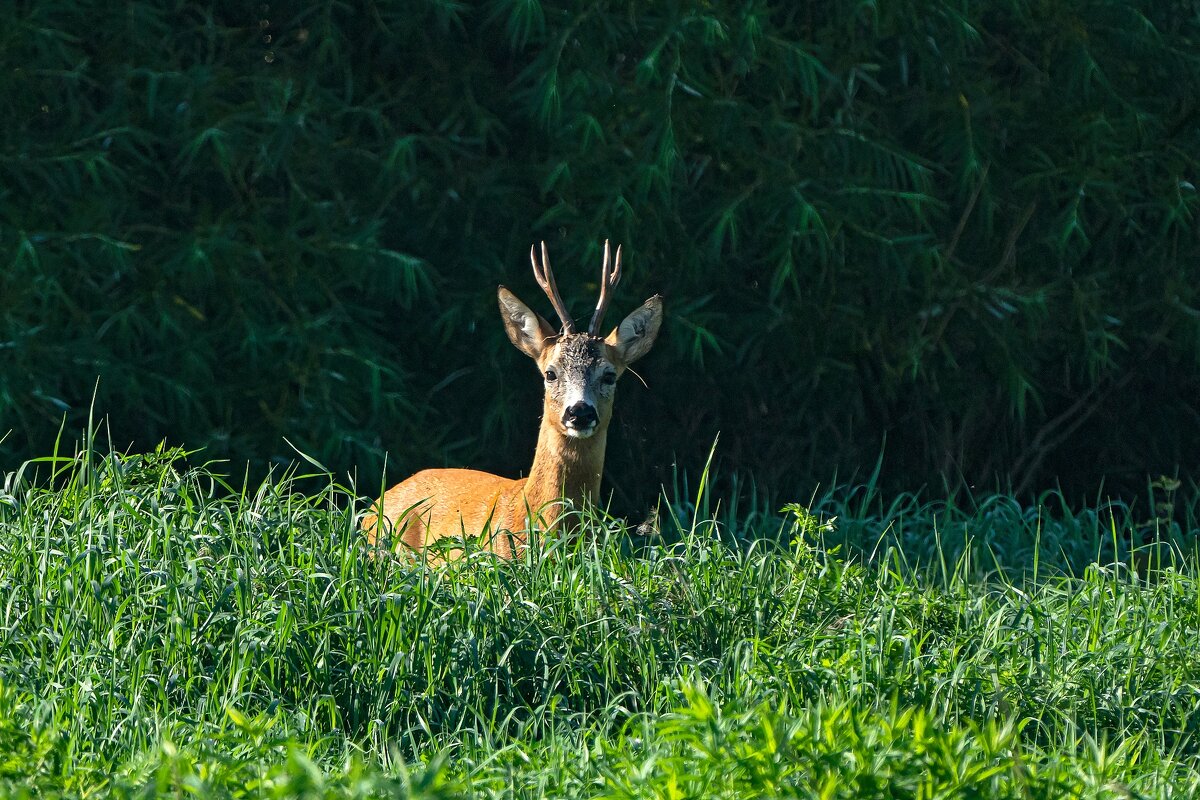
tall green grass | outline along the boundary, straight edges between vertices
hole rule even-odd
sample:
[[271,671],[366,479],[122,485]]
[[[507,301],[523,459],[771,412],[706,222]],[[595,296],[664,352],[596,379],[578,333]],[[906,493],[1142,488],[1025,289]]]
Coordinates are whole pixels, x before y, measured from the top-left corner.
[[665,492],[656,530],[585,510],[583,540],[545,542],[511,565],[480,552],[444,568],[369,556],[356,526],[360,493],[327,477],[323,491],[296,492],[315,477],[287,472],[249,491],[234,491],[209,468],[186,468],[180,451],[102,458],[87,451],[76,457],[31,462],[5,478],[0,517],[0,795],[150,797],[600,796],[609,797],[1103,797],[1188,796],[1200,790],[1200,592],[1197,588],[1195,506],[1182,501],[1150,545],[1137,511],[1118,505],[1070,512],[1049,498],[1035,509],[995,496],[968,508],[883,498],[870,487],[840,487],[780,515],[758,507],[724,512],[705,490]]

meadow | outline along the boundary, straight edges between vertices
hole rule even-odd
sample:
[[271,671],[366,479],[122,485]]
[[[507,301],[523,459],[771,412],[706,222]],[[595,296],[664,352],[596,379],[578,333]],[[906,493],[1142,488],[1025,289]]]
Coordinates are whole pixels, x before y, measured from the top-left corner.
[[[1200,125],[1200,20],[1195,3],[1105,0],[1074,3],[828,2],[585,3],[553,0],[234,4],[41,0],[6,4],[0,52],[0,238],[0,798],[539,797],[686,798],[1190,797],[1200,795],[1200,456],[1195,400],[1200,394]],[[370,555],[357,525],[371,496],[422,466],[467,466],[510,476],[528,468],[541,389],[496,317],[496,285],[536,298],[527,263],[531,242],[548,241],[569,304],[591,300],[603,241],[624,246],[629,268],[614,314],[655,293],[666,297],[666,323],[639,383],[626,379],[603,474],[612,509],[579,509],[580,537],[546,540],[514,564],[479,553],[445,567]],[[104,417],[118,447],[54,443]],[[705,459],[716,430],[733,473]]]
[[320,470],[292,470],[242,492],[182,451],[100,456],[88,447],[80,454],[31,461],[5,477],[0,516],[0,795],[8,797],[1015,797],[1189,797],[1200,791],[1200,593],[1197,582],[1198,506],[1175,483],[1160,483],[1142,506],[1109,502],[1071,511],[1054,493],[1027,507],[1001,495],[953,505],[882,494],[871,481],[833,488],[781,511],[761,499],[719,502],[707,471],[664,488],[656,526],[612,518],[595,508],[580,512],[584,538],[548,542],[511,565],[480,552],[446,568],[368,556],[355,521],[370,490],[342,485]]

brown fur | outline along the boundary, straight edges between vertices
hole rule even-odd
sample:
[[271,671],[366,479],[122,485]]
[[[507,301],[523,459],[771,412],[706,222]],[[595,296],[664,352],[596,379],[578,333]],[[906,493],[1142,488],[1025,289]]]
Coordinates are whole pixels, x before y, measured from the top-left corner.
[[[392,538],[417,551],[445,537],[475,537],[488,530],[480,545],[504,558],[517,556],[528,541],[531,516],[534,526],[546,530],[556,523],[561,510],[557,501],[564,496],[577,507],[584,501],[598,497],[607,431],[599,432],[589,439],[573,440],[555,430],[544,418],[532,469],[527,479],[509,479],[481,471],[462,469],[432,469],[419,472],[387,491],[382,499],[385,530],[391,530]],[[369,544],[377,544],[378,530],[375,517],[368,517],[367,534]],[[456,557],[460,551],[447,552],[447,557]]]
[[[511,479],[467,469],[432,469],[418,472],[387,491],[373,509],[381,508],[382,515],[369,512],[362,525],[372,546],[390,541],[394,549],[420,551],[441,539],[482,536],[481,546],[504,558],[516,557],[527,544],[532,530],[550,531],[556,527],[563,511],[561,498],[576,506],[598,497],[616,379],[632,361],[646,353],[656,337],[662,314],[661,297],[652,297],[604,339],[584,333],[557,335],[547,323],[501,286],[500,303],[506,329],[514,344],[536,361],[546,380],[543,414],[534,460],[527,479]],[[589,437],[573,436],[563,421],[566,400],[585,396],[597,412],[597,425]],[[461,549],[448,549],[441,557],[454,558],[461,554]]]

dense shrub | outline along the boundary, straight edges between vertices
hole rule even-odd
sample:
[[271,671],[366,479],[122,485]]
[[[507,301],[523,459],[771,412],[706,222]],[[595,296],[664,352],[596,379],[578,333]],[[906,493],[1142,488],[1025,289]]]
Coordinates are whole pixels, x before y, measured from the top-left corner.
[[616,315],[658,290],[668,296],[668,330],[643,372],[651,389],[626,380],[608,466],[621,503],[647,496],[674,458],[697,463],[719,429],[723,456],[784,491],[873,462],[886,439],[885,480],[912,487],[945,477],[1030,488],[1055,478],[1087,491],[1103,473],[1113,486],[1196,466],[1200,446],[1194,400],[1200,394],[1197,199],[1200,18],[1193,3],[899,2],[540,3],[535,0],[356,4],[92,3],[12,3],[0,33],[5,124],[0,128],[0,365],[0,426],[8,459],[46,452],[65,414],[73,431],[84,423],[94,393],[118,446],[170,438],[258,467],[302,450],[375,483],[385,454],[395,475],[426,465],[465,464],[514,472],[528,464],[539,408],[537,378],[501,333],[492,292],[503,281],[543,308],[524,255],[533,239],[547,238],[565,290],[581,311],[594,292],[601,239],[625,242],[628,270]]

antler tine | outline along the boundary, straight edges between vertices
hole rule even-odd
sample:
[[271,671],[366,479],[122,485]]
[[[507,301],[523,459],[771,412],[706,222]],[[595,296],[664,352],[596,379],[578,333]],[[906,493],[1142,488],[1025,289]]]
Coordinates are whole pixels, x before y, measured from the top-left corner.
[[610,252],[609,241],[605,239],[600,295],[594,314],[589,327],[589,333],[594,336],[599,334],[603,318],[613,295],[613,291],[621,279],[621,245],[617,246],[615,262],[610,270]]
[[530,254],[535,279],[550,300],[563,325],[562,329],[564,334],[574,333],[574,323],[558,291],[548,257],[546,243],[541,241],[541,264],[539,265],[536,254],[536,245],[532,246]]

